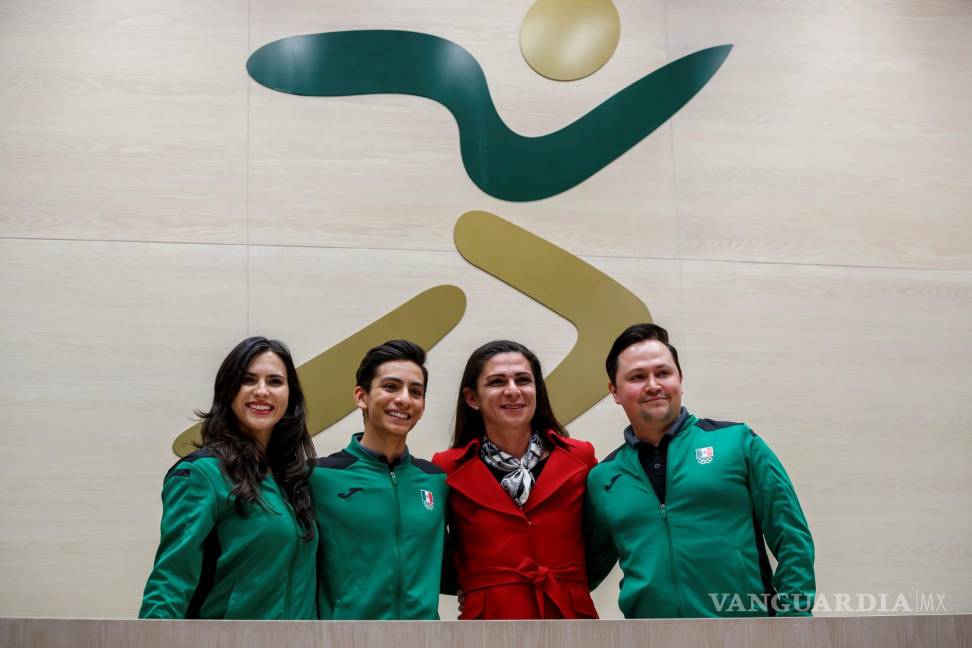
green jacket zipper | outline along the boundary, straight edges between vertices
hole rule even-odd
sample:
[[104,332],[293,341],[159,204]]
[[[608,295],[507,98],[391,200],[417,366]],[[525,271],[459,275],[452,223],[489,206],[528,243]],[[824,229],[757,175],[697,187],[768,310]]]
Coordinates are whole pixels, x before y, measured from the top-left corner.
[[395,606],[397,619],[401,619],[401,605],[404,586],[404,563],[402,529],[402,520],[400,499],[397,476],[393,468],[389,466],[389,474],[393,489],[395,499],[396,519],[396,542],[398,561],[398,587],[396,593]]
[[[675,567],[675,555],[670,526],[668,520],[666,505],[662,503],[660,506],[662,520],[665,527],[669,553],[669,562],[671,575],[673,586],[673,592],[677,611],[680,618],[684,616],[681,603],[678,582]],[[667,491],[667,482],[666,484],[666,493]],[[666,483],[667,481],[667,473],[666,475]]]
[[[666,505],[663,503],[661,506],[662,519],[665,527],[670,559],[670,566],[673,583],[675,603],[677,612],[679,617],[685,617],[681,600],[676,572],[675,557],[675,551],[671,533],[670,522],[669,524]],[[667,453],[666,460],[666,497],[670,490],[670,479],[671,471],[669,468],[671,464],[670,460],[672,447],[670,442]]]

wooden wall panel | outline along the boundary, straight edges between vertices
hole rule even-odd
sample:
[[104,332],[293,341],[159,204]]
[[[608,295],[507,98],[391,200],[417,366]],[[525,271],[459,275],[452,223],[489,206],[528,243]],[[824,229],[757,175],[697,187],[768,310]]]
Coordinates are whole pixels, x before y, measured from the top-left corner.
[[968,179],[972,161],[972,48],[972,5],[958,0],[933,4],[853,2],[845,4],[669,2],[670,56],[680,55],[708,44],[730,42],[736,47],[706,92],[674,118],[676,184],[681,233],[681,252],[686,258],[972,270],[972,191]]
[[188,645],[256,647],[284,645],[323,645],[340,647],[375,647],[398,643],[421,648],[445,647],[472,648],[512,643],[548,648],[600,645],[635,645],[652,647],[686,645],[710,648],[792,646],[796,648],[910,648],[920,646],[957,648],[971,645],[972,619],[969,615],[919,616],[775,620],[751,619],[626,621],[612,623],[591,621],[463,622],[346,622],[120,621],[62,619],[0,619],[0,641],[11,648],[42,646],[53,648],[114,648],[118,646],[148,648]]
[[174,461],[170,448],[173,435],[185,426],[194,408],[208,407],[215,370],[224,355],[245,334],[245,251],[243,247],[103,242],[0,240],[0,302],[4,305],[0,321],[0,410],[5,414],[0,439],[5,459],[0,476],[0,615],[134,616],[158,539],[159,495],[163,473]]
[[242,243],[245,239],[247,77],[241,61],[246,51],[247,3],[238,1],[213,3],[136,1],[130,2],[73,3],[4,1],[0,23],[0,124],[0,236],[72,239],[214,242]]

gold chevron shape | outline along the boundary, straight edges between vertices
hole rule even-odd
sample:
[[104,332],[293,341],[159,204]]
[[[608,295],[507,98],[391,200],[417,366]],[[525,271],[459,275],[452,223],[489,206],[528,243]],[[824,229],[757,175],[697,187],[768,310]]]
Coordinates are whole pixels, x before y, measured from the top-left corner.
[[608,393],[603,366],[606,355],[616,336],[631,323],[652,321],[649,309],[637,296],[612,278],[572,254],[492,213],[471,210],[460,217],[454,228],[454,238],[457,249],[467,261],[494,276],[570,321],[578,332],[577,340],[570,352],[546,379],[554,412],[563,425],[570,422],[595,404]]
[[[308,427],[313,437],[338,421],[355,409],[353,394],[355,383],[355,371],[362,357],[369,349],[390,339],[401,338],[412,340],[427,350],[439,342],[462,318],[466,305],[465,293],[454,285],[440,285],[424,291],[382,317],[298,367],[298,374],[307,403]],[[181,433],[173,443],[172,450],[180,457],[194,451],[201,440],[201,426],[196,424]]]

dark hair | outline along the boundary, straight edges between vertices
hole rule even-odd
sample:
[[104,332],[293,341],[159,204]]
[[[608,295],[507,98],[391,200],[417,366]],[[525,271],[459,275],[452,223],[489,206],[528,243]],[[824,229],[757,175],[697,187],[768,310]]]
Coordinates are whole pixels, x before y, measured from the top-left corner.
[[[307,430],[305,401],[291,354],[282,342],[262,337],[250,337],[239,343],[224,359],[216,375],[212,406],[208,412],[196,411],[202,422],[202,444],[216,453],[224,473],[233,486],[230,494],[235,497],[235,508],[239,514],[246,515],[245,505],[252,503],[267,507],[260,494],[261,483],[268,469],[281,486],[288,501],[294,510],[305,540],[313,539],[316,526],[315,515],[308,481],[315,450]],[[239,392],[252,359],[270,351],[278,356],[286,367],[289,396],[286,412],[274,428],[265,451],[249,436],[241,431],[231,405]]]
[[538,358],[525,346],[516,342],[507,340],[496,340],[484,344],[473,352],[467,362],[460,383],[451,448],[463,447],[474,439],[482,438],[485,433],[485,427],[481,412],[470,407],[465,399],[464,392],[465,387],[476,392],[476,384],[488,360],[498,354],[511,352],[522,354],[531,367],[536,387],[536,406],[531,425],[536,432],[550,430],[565,437],[569,435],[556,418],[552,409]]
[[607,356],[605,364],[610,383],[615,384],[618,362],[618,356],[627,348],[639,342],[650,340],[656,340],[664,345],[670,351],[680,377],[682,372],[679,362],[677,349],[670,344],[667,330],[662,327],[652,323],[639,323],[628,327],[616,338]]
[[426,360],[426,352],[418,345],[410,341],[402,339],[388,341],[369,350],[362,359],[356,373],[356,385],[369,392],[371,384],[379,366],[387,362],[403,360],[412,362],[419,366],[422,372],[424,384],[427,387],[428,379],[428,372],[424,364]]

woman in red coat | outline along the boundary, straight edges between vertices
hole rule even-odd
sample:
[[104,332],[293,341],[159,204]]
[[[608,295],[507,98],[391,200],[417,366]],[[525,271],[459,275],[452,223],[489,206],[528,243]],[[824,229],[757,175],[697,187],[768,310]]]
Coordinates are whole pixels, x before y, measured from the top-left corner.
[[451,557],[459,587],[465,596],[460,619],[529,619],[598,618],[588,590],[582,524],[584,493],[587,474],[596,461],[592,445],[569,437],[552,412],[538,358],[524,346],[512,341],[493,341],[477,349],[468,360],[460,386],[452,447],[435,455],[432,460],[448,473]]

